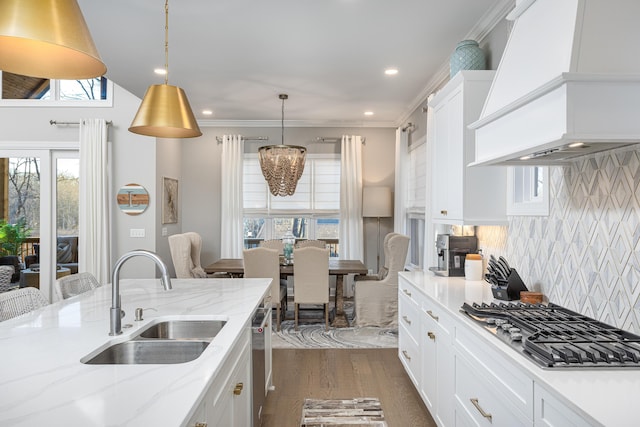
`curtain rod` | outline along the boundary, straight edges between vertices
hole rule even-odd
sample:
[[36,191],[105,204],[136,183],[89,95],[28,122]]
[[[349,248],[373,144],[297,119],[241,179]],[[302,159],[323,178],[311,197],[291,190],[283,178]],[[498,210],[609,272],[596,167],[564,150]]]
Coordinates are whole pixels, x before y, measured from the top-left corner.
[[415,126],[413,123],[409,122],[405,125],[406,126],[401,127],[402,132],[406,132],[407,131],[412,132],[415,130]]
[[[320,142],[334,141],[338,142],[342,140],[342,138],[340,137],[317,137],[316,140]],[[365,137],[361,137],[362,144],[365,144],[366,140],[366,138]]]
[[[64,122],[53,120],[51,120],[49,121],[50,125],[80,125],[80,122]],[[106,125],[112,125],[112,121],[106,121]]]
[[[262,136],[250,137],[244,137],[243,135],[242,140],[251,140],[264,141],[268,141],[269,139],[269,137]],[[216,136],[216,139],[218,143],[222,143],[223,142],[223,138],[218,136]]]

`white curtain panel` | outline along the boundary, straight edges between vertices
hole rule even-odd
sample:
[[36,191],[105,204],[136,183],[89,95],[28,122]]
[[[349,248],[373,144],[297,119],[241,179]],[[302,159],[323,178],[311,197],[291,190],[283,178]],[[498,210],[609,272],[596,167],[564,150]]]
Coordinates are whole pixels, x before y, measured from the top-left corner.
[[395,160],[395,182],[394,219],[394,232],[403,234],[407,234],[406,229],[406,214],[407,196],[406,192],[408,187],[409,156],[408,151],[408,132],[403,132],[400,128],[396,128],[396,135]]
[[244,246],[243,237],[243,167],[244,143],[241,135],[224,135],[222,144],[221,179],[222,186],[221,195],[222,204],[221,209],[221,258],[242,258]]
[[105,284],[110,282],[111,263],[110,259],[111,245],[110,227],[111,223],[110,206],[110,181],[111,177],[109,157],[109,146],[107,138],[107,126],[104,119],[80,119],[80,143],[79,222],[79,240],[78,244],[79,272],[88,272],[94,275],[100,283]]
[[[362,137],[357,135],[348,136],[344,135],[341,142],[340,215],[339,235],[340,253],[340,259],[363,260],[363,232],[362,209]],[[344,296],[353,296],[353,278],[351,275],[344,279]]]

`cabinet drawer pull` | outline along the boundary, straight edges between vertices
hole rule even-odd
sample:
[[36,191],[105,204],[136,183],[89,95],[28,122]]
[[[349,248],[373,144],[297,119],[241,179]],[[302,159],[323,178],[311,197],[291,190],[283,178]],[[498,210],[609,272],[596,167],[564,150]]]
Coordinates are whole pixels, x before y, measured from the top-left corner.
[[492,421],[492,415],[488,413],[485,412],[480,406],[477,398],[471,398],[470,400],[471,402],[484,418],[487,418],[491,423]]
[[205,422],[196,422],[194,427],[206,427],[209,425]]
[[234,396],[235,395],[239,395],[242,393],[243,387],[243,383],[237,383],[233,391]]
[[441,210],[440,213],[441,215],[445,215],[445,217],[448,213],[448,211],[446,210]]
[[411,323],[411,319],[410,321],[407,316],[403,316],[403,319],[407,324],[411,325],[412,321]]
[[426,313],[435,320],[438,321],[439,319],[439,317],[433,314],[434,313],[430,310],[426,310]]
[[435,341],[435,337],[436,338],[434,333],[429,331],[428,333],[427,331],[427,334],[430,339]]
[[408,354],[406,350],[403,350],[402,353],[405,358],[409,361],[411,360],[411,358]]
[[411,297],[411,291],[410,293],[407,289],[403,289],[403,291],[407,296]]

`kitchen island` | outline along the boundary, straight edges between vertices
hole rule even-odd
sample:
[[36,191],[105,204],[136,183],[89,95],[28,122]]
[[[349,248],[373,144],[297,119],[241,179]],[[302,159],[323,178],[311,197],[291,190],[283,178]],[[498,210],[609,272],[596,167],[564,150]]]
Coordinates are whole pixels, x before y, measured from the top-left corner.
[[[202,407],[202,402],[212,384],[217,384],[231,358],[239,357],[236,347],[242,339],[248,339],[252,316],[269,290],[269,279],[172,279],[173,289],[165,292],[158,279],[122,279],[120,285],[122,307],[127,315],[122,319],[123,334],[116,337],[109,336],[109,309],[111,305],[111,286],[107,285],[73,298],[53,304],[35,312],[0,323],[0,426],[173,426],[187,425]],[[126,341],[159,318],[181,320],[226,320],[226,324],[198,358],[188,363],[156,365],[88,365],[80,360],[109,344]],[[144,308],[143,321],[134,321],[135,308]],[[246,392],[251,392],[249,383]]]
[[544,369],[459,310],[464,303],[496,303],[506,302],[494,299],[489,285],[485,282],[469,282],[461,278],[438,277],[429,272],[402,272],[399,281],[399,357],[413,382],[439,426],[468,425],[519,426],[555,425],[568,426],[637,426],[638,422],[635,405],[640,392],[640,371],[637,367],[623,368],[571,369],[555,368]]

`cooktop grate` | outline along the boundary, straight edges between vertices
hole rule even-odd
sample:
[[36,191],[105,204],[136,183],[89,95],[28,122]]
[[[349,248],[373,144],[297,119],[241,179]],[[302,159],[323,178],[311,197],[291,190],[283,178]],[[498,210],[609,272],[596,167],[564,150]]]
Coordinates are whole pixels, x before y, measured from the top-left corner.
[[469,305],[465,302],[461,310],[505,342],[523,353],[544,368],[640,368],[640,336],[633,334],[551,303],[547,305],[541,304],[508,303],[478,304]]

